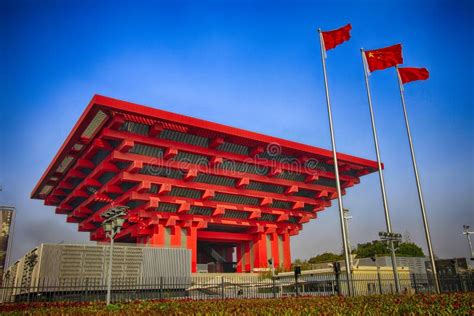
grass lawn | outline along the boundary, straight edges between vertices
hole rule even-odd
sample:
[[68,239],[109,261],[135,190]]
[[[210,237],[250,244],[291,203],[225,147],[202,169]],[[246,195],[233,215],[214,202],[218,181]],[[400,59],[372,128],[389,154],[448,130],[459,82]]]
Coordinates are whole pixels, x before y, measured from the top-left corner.
[[322,314],[327,315],[417,315],[421,314],[430,315],[474,315],[474,293],[457,293],[453,294],[431,295],[383,295],[349,298],[333,296],[329,297],[311,297],[268,299],[196,300],[136,301],[116,304],[106,307],[104,303],[60,303],[4,304],[0,305],[0,314],[5,315],[107,315],[111,314],[130,315],[187,315],[191,314],[204,315],[314,315]]

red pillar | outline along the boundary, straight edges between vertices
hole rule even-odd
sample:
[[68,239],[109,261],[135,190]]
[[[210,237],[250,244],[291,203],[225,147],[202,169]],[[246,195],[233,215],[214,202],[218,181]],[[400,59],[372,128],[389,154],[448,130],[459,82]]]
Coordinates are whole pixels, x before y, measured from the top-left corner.
[[279,262],[279,256],[278,241],[278,237],[277,233],[272,233],[271,236],[271,251],[273,260],[273,264],[275,268],[279,267],[280,263]]
[[164,245],[165,239],[164,235],[165,233],[165,229],[164,225],[160,224],[157,224],[154,230],[154,232],[148,239],[148,244],[156,246],[162,246]]
[[245,264],[244,271],[247,272],[251,272],[251,268],[250,257],[251,259],[250,252],[250,242],[246,241],[245,243],[244,241],[244,252]]
[[191,250],[191,264],[192,272],[195,273],[197,272],[197,228],[195,227],[188,227],[187,236],[187,248]]
[[267,266],[266,244],[266,234],[264,233],[256,233],[254,239],[254,267],[257,268],[266,268]]
[[181,227],[177,225],[171,228],[170,244],[170,247],[181,247]]
[[283,267],[284,269],[289,271],[291,268],[291,262],[290,243],[290,237],[288,233],[284,233],[282,236],[283,247]]
[[242,243],[237,243],[236,250],[237,250],[236,255],[236,259],[237,263],[236,272],[240,273],[243,272],[242,260],[243,256],[242,251]]

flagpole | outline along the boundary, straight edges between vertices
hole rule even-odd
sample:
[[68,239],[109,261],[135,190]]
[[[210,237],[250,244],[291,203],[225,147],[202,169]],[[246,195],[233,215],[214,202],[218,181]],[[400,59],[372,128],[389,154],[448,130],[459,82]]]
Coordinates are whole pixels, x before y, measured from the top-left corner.
[[324,46],[324,42],[321,29],[318,29],[320,39],[321,53],[322,62],[324,79],[326,96],[328,114],[332,149],[336,182],[337,195],[339,208],[339,213],[342,237],[346,271],[348,286],[348,292],[349,296],[353,296],[352,272],[350,266],[350,253],[348,248],[347,235],[346,227],[344,221],[344,210],[342,198],[342,192],[340,182],[338,163],[335,140],[331,107],[330,103],[330,99],[328,87],[327,77],[325,55],[326,57],[326,51]]
[[[362,57],[364,69],[366,87],[371,120],[372,129],[374,140],[376,154],[378,166],[379,176],[383,202],[384,210],[387,232],[392,234],[392,229],[387,199],[384,180],[379,148],[374,116],[371,96],[367,69],[368,65],[365,57],[365,53],[363,48],[361,48]],[[391,259],[395,283],[396,291],[398,293],[400,293],[400,284],[398,275],[396,259],[394,245],[393,240],[390,240]]]
[[398,68],[396,65],[396,68],[398,79],[401,99],[404,116],[410,149],[413,167],[414,170],[418,194],[422,217],[425,233],[426,240],[431,263],[436,293],[438,294],[440,293],[440,289],[436,266],[435,261],[434,253],[432,247],[429,225],[427,219],[423,196],[419,176],[411,133],[408,118],[404,96],[404,92],[403,85]]

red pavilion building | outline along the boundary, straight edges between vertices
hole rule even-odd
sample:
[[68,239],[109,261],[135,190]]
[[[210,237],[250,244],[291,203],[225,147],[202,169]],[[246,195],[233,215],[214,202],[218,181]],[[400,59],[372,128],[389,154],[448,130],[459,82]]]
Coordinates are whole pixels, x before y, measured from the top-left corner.
[[[101,225],[103,212],[115,205],[129,206],[128,218],[115,241],[170,247],[184,247],[192,250],[192,268],[194,273],[199,263],[215,263],[221,271],[230,271],[229,265],[236,261],[236,272],[249,272],[256,268],[267,268],[269,258],[277,265],[287,269],[291,266],[290,237],[299,233],[303,224],[314,218],[337,197],[332,155],[331,151],[131,103],[95,95],[32,192],[32,198],[44,200],[45,205],[56,206],[56,214],[66,214],[67,222],[78,223],[78,231],[89,232],[91,240],[107,241]],[[359,177],[377,170],[376,162],[343,154],[338,154],[343,192],[360,181]]]

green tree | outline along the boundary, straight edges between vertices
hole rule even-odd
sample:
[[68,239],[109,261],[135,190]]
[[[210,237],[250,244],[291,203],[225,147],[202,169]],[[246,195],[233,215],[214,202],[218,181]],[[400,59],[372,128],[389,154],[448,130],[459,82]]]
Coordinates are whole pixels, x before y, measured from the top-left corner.
[[400,243],[398,249],[396,250],[396,254],[400,256],[411,257],[423,257],[425,256],[422,249],[417,245],[415,243],[409,242],[402,242],[404,243]]
[[357,255],[356,258],[364,258],[371,257],[377,255],[388,255],[390,254],[390,250],[386,242],[376,240],[371,242],[360,244],[358,244],[355,253],[356,251]]
[[314,257],[310,258],[308,262],[312,264],[320,263],[331,262],[337,261],[343,259],[343,255],[340,255],[328,252],[325,252],[325,253],[318,255]]
[[[355,253],[357,253],[356,258],[366,258],[371,257],[376,255],[381,256],[390,255],[391,253],[389,243],[384,241],[379,241],[374,241],[362,244],[358,244]],[[413,257],[423,257],[424,254],[421,248],[417,245],[411,242],[403,242],[399,243],[395,243],[396,255],[400,256]]]

